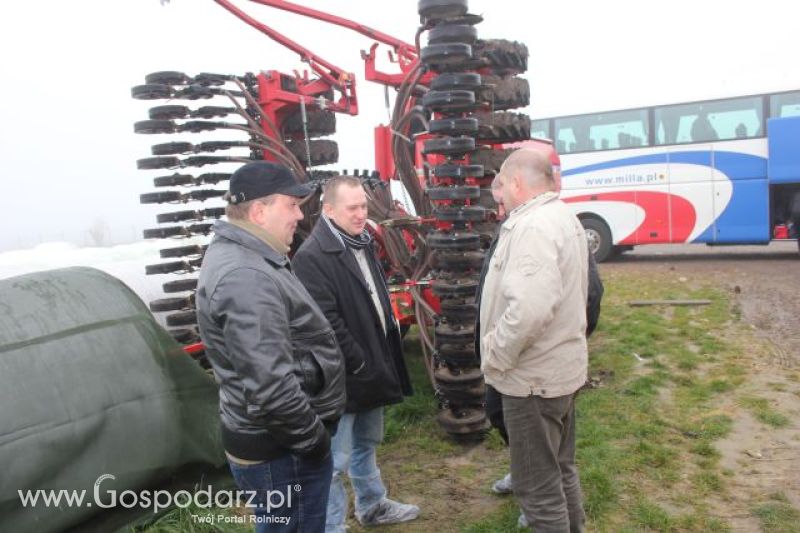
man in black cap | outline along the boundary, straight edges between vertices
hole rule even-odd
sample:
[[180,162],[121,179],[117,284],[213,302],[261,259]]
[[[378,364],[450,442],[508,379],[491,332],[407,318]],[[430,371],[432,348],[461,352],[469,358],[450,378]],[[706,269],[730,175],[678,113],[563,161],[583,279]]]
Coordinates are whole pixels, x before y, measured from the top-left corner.
[[300,199],[312,192],[308,186],[298,183],[286,167],[263,161],[245,164],[231,176],[226,213],[229,221],[218,221],[214,227],[214,237],[204,256],[196,296],[200,332],[219,387],[222,439],[232,473],[239,487],[251,497],[247,504],[255,507],[256,531],[324,531],[326,509],[333,466],[330,450],[331,437],[345,408],[344,362],[335,334],[323,313],[293,273],[287,255],[298,221],[304,218],[299,207]]

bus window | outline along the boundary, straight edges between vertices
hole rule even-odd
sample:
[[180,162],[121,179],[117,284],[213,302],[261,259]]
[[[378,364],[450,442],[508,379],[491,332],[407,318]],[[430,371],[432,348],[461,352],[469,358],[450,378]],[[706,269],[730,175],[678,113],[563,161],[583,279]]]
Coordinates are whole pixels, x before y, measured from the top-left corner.
[[762,126],[763,122],[762,97],[756,96],[715,101],[659,107],[655,108],[656,134],[656,144],[676,144],[694,142],[708,142],[741,138],[750,138],[763,136]]
[[559,153],[581,152],[610,149],[629,148],[647,145],[649,128],[646,110],[631,110],[554,119],[555,137]]
[[549,131],[549,120],[545,119],[543,120],[533,120],[531,123],[531,137],[545,138],[550,139],[552,138]]
[[784,117],[800,115],[800,91],[795,92],[770,95],[770,117]]
[[605,113],[592,116],[592,123],[589,129],[589,143],[593,148],[598,147],[602,149],[632,148],[647,145],[649,128],[646,109]]
[[556,148],[559,153],[566,153],[578,151],[578,144],[576,130],[579,126],[575,118],[569,118],[565,119],[558,119],[554,121],[555,137]]

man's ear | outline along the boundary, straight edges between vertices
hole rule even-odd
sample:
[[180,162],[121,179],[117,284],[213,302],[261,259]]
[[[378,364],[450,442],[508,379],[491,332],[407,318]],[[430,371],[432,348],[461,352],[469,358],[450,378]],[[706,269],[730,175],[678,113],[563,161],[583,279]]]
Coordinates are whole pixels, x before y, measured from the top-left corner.
[[326,216],[330,218],[330,213],[331,215],[332,208],[331,204],[325,203],[323,203],[322,206],[323,212]]
[[250,206],[248,212],[248,217],[253,223],[260,224],[264,221],[264,209],[267,207],[261,202],[253,202]]

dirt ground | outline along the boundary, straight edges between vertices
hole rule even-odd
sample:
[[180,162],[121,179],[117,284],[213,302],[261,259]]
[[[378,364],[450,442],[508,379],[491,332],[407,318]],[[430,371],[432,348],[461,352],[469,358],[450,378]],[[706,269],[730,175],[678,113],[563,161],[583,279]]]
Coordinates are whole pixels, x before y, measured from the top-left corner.
[[750,372],[741,393],[768,399],[771,407],[789,418],[791,423],[780,429],[771,428],[757,421],[748,410],[733,405],[729,406],[734,423],[732,433],[716,445],[722,455],[720,465],[732,473],[726,495],[718,497],[716,513],[726,520],[734,531],[760,531],[759,522],[752,515],[752,508],[765,502],[771,494],[782,493],[796,509],[800,508],[800,368],[800,255],[794,241],[763,246],[709,247],[701,245],[643,247],[627,253],[614,261],[601,265],[601,271],[631,272],[657,275],[668,272],[686,278],[687,282],[702,282],[709,281],[730,291],[731,300],[740,308],[743,322],[753,330],[762,345],[754,346],[749,358]]

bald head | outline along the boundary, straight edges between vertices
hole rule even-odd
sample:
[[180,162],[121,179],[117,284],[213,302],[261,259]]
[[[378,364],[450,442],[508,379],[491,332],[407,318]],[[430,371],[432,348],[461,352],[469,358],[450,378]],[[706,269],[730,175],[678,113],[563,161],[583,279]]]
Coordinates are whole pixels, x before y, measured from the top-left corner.
[[509,155],[504,162],[498,175],[502,179],[505,208],[510,211],[541,193],[555,190],[552,165],[547,155],[535,150],[527,149],[519,149]]
[[507,157],[502,166],[499,174],[502,176],[520,176],[529,187],[546,187],[548,190],[552,188],[553,182],[553,174],[552,165],[547,155],[539,151],[530,149],[520,149],[513,152]]

